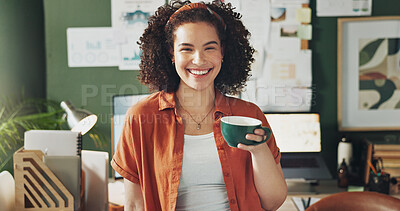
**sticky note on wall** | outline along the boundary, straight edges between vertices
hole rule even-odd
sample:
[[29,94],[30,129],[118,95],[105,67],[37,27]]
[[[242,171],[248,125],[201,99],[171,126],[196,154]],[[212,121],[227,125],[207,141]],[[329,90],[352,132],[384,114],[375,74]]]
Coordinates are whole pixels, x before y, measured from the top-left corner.
[[300,22],[301,23],[310,23],[311,21],[311,9],[309,8],[298,8],[296,11],[296,21]]
[[303,40],[311,40],[312,38],[312,26],[311,24],[303,25],[303,24],[298,26],[297,37]]

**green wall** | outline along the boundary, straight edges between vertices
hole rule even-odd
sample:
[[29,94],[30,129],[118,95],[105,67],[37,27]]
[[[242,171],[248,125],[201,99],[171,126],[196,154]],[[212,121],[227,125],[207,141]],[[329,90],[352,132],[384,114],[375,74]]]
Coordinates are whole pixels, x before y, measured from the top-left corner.
[[77,107],[84,108],[98,115],[98,121],[96,125],[104,134],[108,140],[108,146],[104,149],[97,148],[93,142],[86,136],[83,137],[83,149],[108,151],[111,159],[111,97],[116,94],[127,94],[144,93],[148,92],[147,88],[141,85],[137,79],[138,71],[121,71],[116,67],[69,68],[67,61],[67,50],[66,29],[70,27],[107,27],[111,26],[111,1],[89,0],[44,0],[45,22],[46,50],[46,61],[47,71],[46,76],[47,94],[47,98],[60,101],[63,100],[70,100]]
[[[321,122],[322,144],[322,153],[332,173],[336,175],[337,149],[338,142],[342,136],[346,136],[350,141],[357,142],[364,138],[373,139],[380,139],[393,136],[400,138],[400,132],[396,131],[378,132],[339,132],[337,122],[337,17],[316,17],[316,0],[311,0],[311,7],[313,11],[312,26],[313,24],[313,39],[310,43],[310,47],[313,51],[312,60],[314,93],[315,97],[314,105],[312,110],[320,113]],[[400,1],[396,0],[374,0],[373,5],[372,16],[385,16],[400,15]]]
[[[111,12],[110,1],[90,0],[44,0],[47,74],[46,82],[47,88],[47,95],[48,99],[62,100],[69,99],[78,107],[83,107],[99,115],[99,126],[105,133],[107,137],[111,137],[110,119],[111,107],[111,95],[116,94],[144,93],[148,91],[136,79],[138,71],[120,71],[115,67],[71,68],[67,67],[67,59],[66,28],[71,27],[106,27],[111,26]],[[311,0],[310,5],[313,10],[313,40],[309,43],[313,53],[314,100],[312,110],[321,114],[322,141],[323,155],[332,173],[336,172],[336,154],[337,142],[343,134],[354,140],[360,139],[365,136],[370,137],[383,137],[389,135],[400,136],[399,132],[387,132],[339,133],[337,125],[337,99],[336,60],[337,18],[326,17],[322,18],[315,16],[316,0]],[[400,0],[380,0],[373,2],[373,16],[400,15]],[[84,149],[97,149],[90,141],[85,140]]]
[[44,38],[43,7],[42,0],[0,0],[0,77],[0,96],[10,96],[20,97],[22,91],[24,86],[26,96],[37,97],[45,97],[45,68],[44,45]]
[[[45,65],[44,42],[44,31],[43,4],[42,0],[0,0],[0,102],[5,97],[12,99],[20,98],[23,91],[25,97],[45,97]],[[5,169],[12,172],[12,163],[11,161],[6,165]]]

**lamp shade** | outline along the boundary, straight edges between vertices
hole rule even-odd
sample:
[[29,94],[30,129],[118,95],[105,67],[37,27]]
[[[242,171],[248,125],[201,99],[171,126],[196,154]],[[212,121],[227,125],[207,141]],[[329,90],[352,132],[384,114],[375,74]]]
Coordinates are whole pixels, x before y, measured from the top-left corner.
[[73,106],[70,101],[62,101],[60,105],[65,111],[67,116],[67,122],[72,131],[77,132],[81,132],[83,136],[86,133],[96,124],[97,120],[97,116],[93,114],[89,111],[84,109],[78,109]]

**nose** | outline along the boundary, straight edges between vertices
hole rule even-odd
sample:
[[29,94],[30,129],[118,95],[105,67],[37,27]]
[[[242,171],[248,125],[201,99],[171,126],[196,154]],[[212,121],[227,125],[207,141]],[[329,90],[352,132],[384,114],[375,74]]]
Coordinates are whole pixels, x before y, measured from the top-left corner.
[[205,63],[205,59],[203,53],[198,51],[193,55],[192,63],[197,65],[201,65]]

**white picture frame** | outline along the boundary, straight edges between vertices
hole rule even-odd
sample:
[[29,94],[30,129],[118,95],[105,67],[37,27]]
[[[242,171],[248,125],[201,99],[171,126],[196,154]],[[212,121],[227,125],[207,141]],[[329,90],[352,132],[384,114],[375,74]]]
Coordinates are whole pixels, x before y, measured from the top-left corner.
[[[371,67],[365,68],[365,58],[370,58],[365,56],[365,48],[364,44],[369,45],[376,40],[397,40],[400,36],[400,16],[387,16],[383,17],[340,18],[338,18],[338,31],[337,68],[338,108],[337,112],[339,131],[391,131],[400,129],[400,97],[397,105],[383,106],[382,102],[383,96],[382,91],[377,89],[365,89],[366,82],[380,85],[389,81],[389,77],[400,78],[400,64],[397,60],[397,75],[389,74],[389,68],[393,69],[391,65],[386,65],[388,70],[386,70],[383,62],[375,62],[374,71],[379,69],[383,74],[373,74]],[[386,52],[378,47],[369,61],[370,63],[373,59],[378,58],[379,52]],[[400,93],[400,88],[398,85],[390,100],[397,97]],[[384,60],[389,60],[390,53],[387,53]],[[387,78],[384,80],[385,73]],[[379,103],[375,102],[377,98]],[[390,50],[385,51],[390,52]]]

